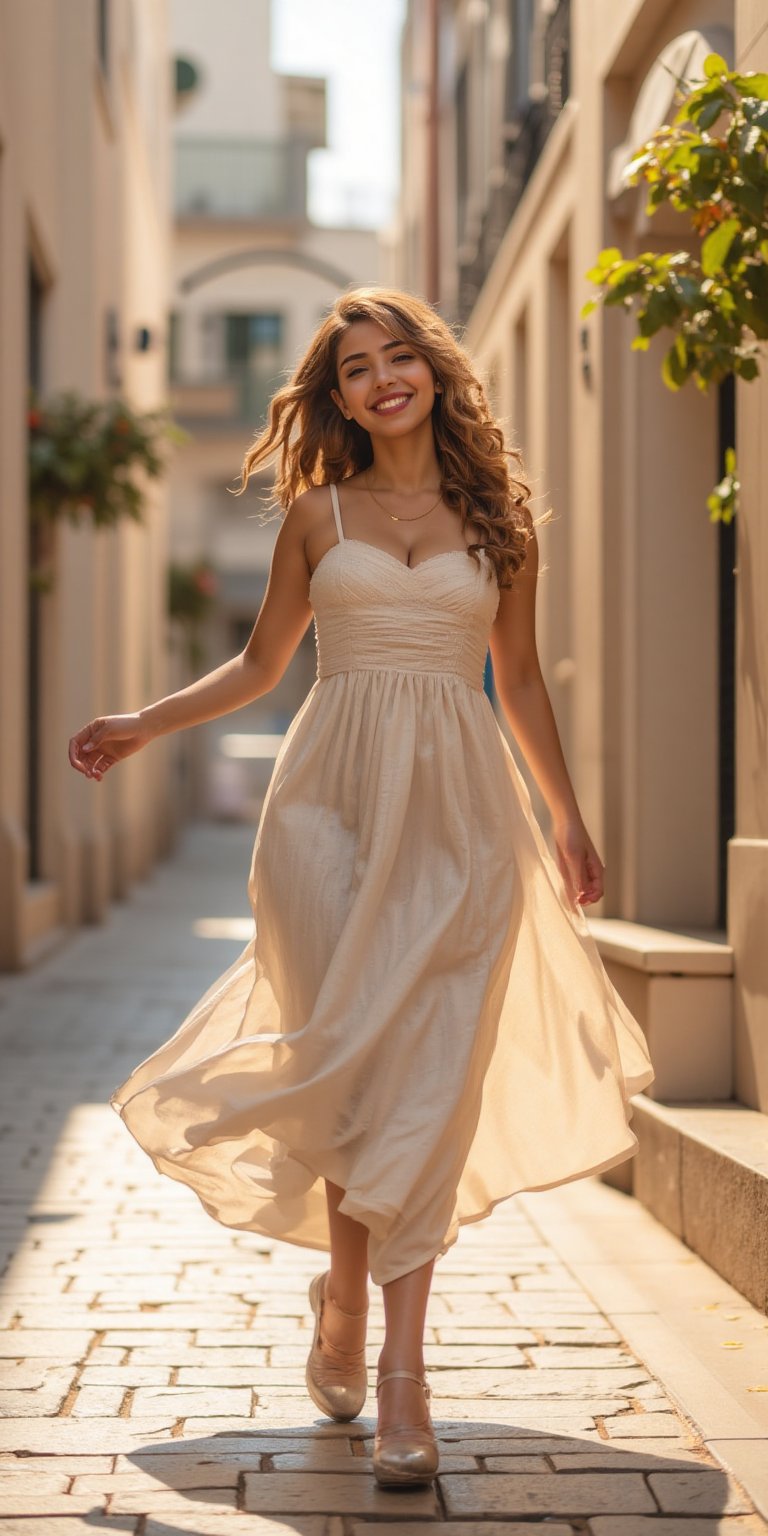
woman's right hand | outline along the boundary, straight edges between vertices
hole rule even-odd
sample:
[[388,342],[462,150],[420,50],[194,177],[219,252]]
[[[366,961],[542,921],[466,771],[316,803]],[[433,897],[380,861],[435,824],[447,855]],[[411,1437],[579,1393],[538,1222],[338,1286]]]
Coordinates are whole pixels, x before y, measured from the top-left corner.
[[69,760],[72,766],[86,777],[101,780],[109,769],[116,763],[137,752],[151,740],[151,734],[140,714],[135,713],[97,717],[72,736],[69,743]]

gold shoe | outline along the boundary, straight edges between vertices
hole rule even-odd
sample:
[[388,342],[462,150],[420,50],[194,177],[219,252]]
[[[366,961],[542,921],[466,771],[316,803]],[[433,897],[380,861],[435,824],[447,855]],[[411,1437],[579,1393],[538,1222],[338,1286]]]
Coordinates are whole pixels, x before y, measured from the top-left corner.
[[[373,1452],[373,1470],[377,1482],[382,1488],[431,1482],[438,1471],[439,1453],[428,1412],[427,1418],[416,1425],[398,1425],[380,1433],[377,1429]],[[385,1382],[396,1377],[411,1379],[423,1388],[428,1408],[431,1392],[426,1379],[406,1370],[397,1370],[378,1377],[377,1396],[380,1388]]]
[[309,1394],[317,1407],[328,1416],[339,1421],[349,1421],[359,1414],[365,1402],[368,1382],[364,1348],[351,1352],[342,1350],[323,1337],[321,1332],[324,1307],[331,1305],[342,1317],[355,1319],[367,1316],[367,1311],[357,1314],[346,1313],[326,1292],[329,1271],[312,1279],[309,1290],[309,1301],[315,1317],[314,1336],[306,1367],[306,1383]]

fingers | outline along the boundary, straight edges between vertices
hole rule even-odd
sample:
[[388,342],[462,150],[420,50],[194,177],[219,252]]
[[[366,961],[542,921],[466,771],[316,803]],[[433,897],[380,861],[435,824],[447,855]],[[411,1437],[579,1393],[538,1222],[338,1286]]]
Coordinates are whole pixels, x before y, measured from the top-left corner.
[[98,780],[102,779],[107,769],[111,765],[111,761],[97,752],[90,754],[83,760],[76,758],[70,749],[70,761],[73,766],[86,777]]
[[595,850],[589,842],[569,846],[565,843],[556,843],[558,863],[570,905],[582,907],[599,901],[604,894],[603,875],[603,866]]
[[107,755],[99,752],[99,744],[105,732],[106,723],[102,716],[82,728],[71,737],[68,750],[69,761],[72,766],[87,777],[100,779],[111,762]]
[[111,760],[104,756],[96,754],[94,761],[88,764],[86,771],[86,776],[91,777],[99,781],[103,778],[106,772],[111,765]]
[[581,883],[577,899],[580,905],[592,904],[600,900],[604,892],[602,873],[602,867],[599,861],[593,861],[588,853],[583,862]]

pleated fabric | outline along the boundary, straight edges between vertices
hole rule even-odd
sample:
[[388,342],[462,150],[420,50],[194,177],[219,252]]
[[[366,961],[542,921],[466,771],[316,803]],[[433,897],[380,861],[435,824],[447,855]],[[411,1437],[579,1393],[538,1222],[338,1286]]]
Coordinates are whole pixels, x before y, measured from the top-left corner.
[[322,557],[311,580],[319,675],[284,737],[259,819],[248,885],[256,932],[238,958],[201,998],[170,1040],[137,1067],[109,1100],[160,1172],[191,1186],[214,1220],[325,1251],[329,1238],[323,1179],[346,1190],[340,1210],[368,1226],[371,1278],[383,1285],[447,1250],[460,1229],[518,1191],[550,1187],[613,1166],[637,1150],[629,1100],[655,1078],[642,1030],[610,983],[581,908],[572,907],[531,805],[530,796],[483,688],[483,670],[499,593],[491,561],[454,551],[409,567],[377,547],[344,537],[333,487],[339,542]]

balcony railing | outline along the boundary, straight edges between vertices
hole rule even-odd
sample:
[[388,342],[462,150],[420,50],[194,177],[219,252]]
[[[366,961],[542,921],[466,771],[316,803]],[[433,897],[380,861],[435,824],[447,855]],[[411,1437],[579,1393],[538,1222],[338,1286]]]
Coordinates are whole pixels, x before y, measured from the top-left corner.
[[307,144],[300,139],[278,141],[177,139],[175,145],[175,212],[178,219],[254,221],[300,221],[306,218],[306,166]]
[[458,304],[460,321],[466,322],[477,300],[506,231],[514,215],[553,126],[569,95],[570,27],[570,0],[560,0],[547,25],[544,42],[544,65],[545,87],[541,97],[529,99],[511,128],[505,147],[502,180],[492,189],[482,220],[475,251],[470,260],[459,262],[459,281]]
[[193,433],[215,434],[247,426],[255,431],[265,424],[269,403],[274,393],[283,381],[278,374],[233,364],[222,371],[199,373],[193,376],[173,372],[170,381],[172,410],[179,423]]

